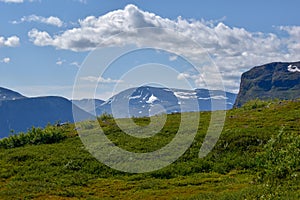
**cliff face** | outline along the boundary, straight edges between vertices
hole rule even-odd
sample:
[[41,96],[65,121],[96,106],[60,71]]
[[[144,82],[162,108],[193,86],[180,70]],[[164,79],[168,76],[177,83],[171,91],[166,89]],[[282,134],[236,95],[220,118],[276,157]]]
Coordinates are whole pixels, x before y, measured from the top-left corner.
[[234,107],[239,107],[248,101],[258,98],[263,100],[276,98],[281,99],[293,99],[300,98],[300,61],[298,62],[285,62],[287,63],[280,62],[276,62],[267,64],[260,66],[255,67],[248,71],[242,74],[240,88]]

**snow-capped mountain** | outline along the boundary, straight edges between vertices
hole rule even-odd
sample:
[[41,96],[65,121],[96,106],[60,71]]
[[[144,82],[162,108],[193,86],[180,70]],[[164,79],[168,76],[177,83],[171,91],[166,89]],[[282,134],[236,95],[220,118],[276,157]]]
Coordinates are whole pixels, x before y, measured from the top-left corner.
[[[155,115],[161,113],[171,113],[197,111],[205,111],[223,109],[231,109],[237,95],[231,93],[219,91],[209,91],[204,89],[188,90],[161,88],[142,86],[144,87],[133,88],[125,90],[105,101],[95,99],[71,100],[60,97],[42,97],[28,98],[18,93],[4,88],[0,88],[0,138],[6,137],[12,129],[16,133],[27,130],[33,126],[38,127],[44,127],[49,123],[53,124],[59,121],[64,122],[74,122],[73,114],[74,112],[78,115],[76,121],[94,119],[93,115],[96,114],[98,116],[104,113],[113,113],[116,118],[137,116],[138,117]],[[212,108],[212,102],[214,105]]]
[[192,112],[195,111],[206,111],[227,109],[231,109],[235,101],[236,94],[215,90],[198,89],[194,90],[171,89],[167,88],[159,88],[147,86],[142,86],[142,87],[127,89],[112,97],[95,109],[98,116],[104,113],[113,113],[114,117],[126,117],[137,116],[135,117],[144,116],[149,116],[161,113]]

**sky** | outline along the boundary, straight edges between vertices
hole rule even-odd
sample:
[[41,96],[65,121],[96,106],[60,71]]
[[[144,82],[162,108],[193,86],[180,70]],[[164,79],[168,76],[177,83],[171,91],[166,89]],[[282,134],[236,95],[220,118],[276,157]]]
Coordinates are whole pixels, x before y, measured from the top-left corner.
[[56,95],[68,98],[95,98],[106,99],[117,92],[127,88],[148,84],[152,84],[164,87],[224,89],[231,92],[238,92],[241,74],[255,66],[271,62],[284,61],[300,61],[300,26],[299,13],[300,1],[295,0],[249,1],[230,0],[226,1],[212,0],[188,0],[184,1],[174,0],[134,0],[0,0],[0,87],[5,87],[19,92],[26,96],[43,96]]

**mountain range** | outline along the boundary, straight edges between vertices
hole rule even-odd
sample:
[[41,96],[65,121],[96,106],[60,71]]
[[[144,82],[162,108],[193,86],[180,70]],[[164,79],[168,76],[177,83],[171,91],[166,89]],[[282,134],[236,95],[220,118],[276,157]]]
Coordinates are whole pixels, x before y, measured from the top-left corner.
[[228,92],[216,90],[199,89],[191,90],[163,88],[144,86],[127,89],[113,96],[106,101],[95,99],[69,100],[62,97],[52,96],[28,98],[17,92],[4,88],[0,88],[0,138],[5,137],[12,133],[24,132],[33,126],[38,127],[45,127],[48,123],[53,124],[61,122],[74,122],[74,113],[77,121],[92,119],[105,113],[110,114],[117,118],[150,116],[162,113],[192,112],[230,109],[234,106],[239,107],[248,101],[256,98],[263,99],[295,99],[300,98],[300,62],[275,62],[255,67],[248,71],[242,74],[240,88],[238,95]]
[[217,90],[198,89],[192,90],[161,88],[146,86],[142,86],[140,87],[127,89],[112,97],[96,108],[97,115],[100,115],[104,113],[113,113],[114,117],[122,118],[134,116],[138,117],[147,116],[163,113],[191,112],[200,111],[223,110],[231,109],[232,108],[236,98],[236,94]]
[[188,90],[161,88],[146,86],[128,89],[110,98],[106,101],[95,99],[69,100],[63,97],[51,96],[28,98],[14,91],[4,88],[0,88],[0,138],[5,137],[12,133],[24,132],[33,126],[38,127],[45,127],[48,123],[53,124],[61,122],[67,122],[74,123],[73,113],[76,113],[76,121],[91,119],[104,113],[113,114],[116,118],[136,116],[137,117],[154,115],[162,112],[167,113],[216,110],[221,109],[231,109],[235,101],[236,95],[232,93],[214,90],[210,91],[205,89]]
[[[53,124],[61,122],[74,122],[73,118],[72,109],[72,103],[67,99],[60,97],[52,96],[29,98],[25,97],[18,93],[8,89],[0,88],[0,138],[6,137],[8,135],[14,133],[22,132],[26,131],[33,126],[38,127],[45,127],[48,123]],[[90,114],[74,105],[74,110],[80,114],[81,120],[88,119],[92,117]]]

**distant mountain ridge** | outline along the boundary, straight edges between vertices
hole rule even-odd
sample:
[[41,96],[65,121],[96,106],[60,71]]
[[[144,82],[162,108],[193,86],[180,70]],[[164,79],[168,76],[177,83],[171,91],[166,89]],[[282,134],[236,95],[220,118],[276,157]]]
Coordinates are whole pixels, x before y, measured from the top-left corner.
[[[137,117],[154,115],[162,112],[167,113],[186,112],[205,111],[222,109],[231,109],[236,98],[236,94],[214,90],[210,91],[205,89],[187,90],[177,89],[159,88],[147,86],[132,88],[125,90],[105,101],[96,99],[69,100],[62,97],[52,96],[28,98],[16,92],[4,88],[0,88],[0,96],[2,99],[0,102],[0,138],[5,137],[10,134],[12,130],[16,133],[26,131],[33,126],[38,127],[44,127],[49,123],[53,124],[59,122],[74,122],[74,117],[73,113],[76,113],[76,121],[80,121],[90,119],[95,119],[95,115],[98,116],[104,113],[112,113],[112,104],[115,108],[114,117]],[[214,106],[211,105],[214,101]]]
[[248,101],[258,98],[263,100],[270,99],[295,99],[300,98],[300,61],[298,62],[275,62],[255,67],[248,71],[242,74],[240,88],[235,104],[235,107],[239,107]]
[[[96,108],[97,115],[100,115],[104,113],[112,113],[112,105],[116,108],[114,114],[115,117],[128,117],[135,116],[137,117],[154,115],[162,111],[166,113],[187,112],[203,111],[218,110],[231,109],[236,99],[236,94],[222,91],[201,89],[191,90],[177,89],[161,88],[145,86],[134,88],[130,88],[115,95]],[[211,105],[213,101],[215,105]]]
[[98,99],[82,99],[80,100],[72,100],[72,103],[82,109],[91,114],[94,114],[95,107],[96,108],[100,106],[105,102],[105,101]]
[[10,100],[14,100],[19,99],[26,98],[26,97],[17,92],[1,87],[0,88],[0,101]]
[[[7,137],[12,131],[15,133],[22,132],[26,131],[33,126],[38,127],[45,127],[48,123],[53,124],[59,122],[74,122],[73,117],[72,102],[62,97],[52,96],[40,97],[28,98],[18,93],[8,89],[0,88],[0,97],[5,100],[0,100],[0,138]],[[80,114],[79,120],[85,120],[93,117],[89,114],[76,106],[74,106],[74,110]]]
[[76,121],[90,119],[105,113],[114,114],[114,117],[136,117],[149,116],[161,113],[161,112],[168,113],[205,111],[230,109],[234,106],[237,107],[241,106],[248,101],[256,98],[263,99],[295,99],[300,98],[300,61],[298,62],[275,62],[255,67],[244,73],[241,78],[240,89],[238,95],[228,92],[213,90],[199,89],[191,90],[162,88],[143,86],[125,90],[104,101],[97,99],[69,100],[65,98],[52,96],[42,97],[28,98],[17,92],[1,87],[0,88],[0,138],[6,137],[13,129],[15,133],[26,131],[33,126],[40,127],[44,127],[49,123],[53,124],[57,122],[74,122],[73,112],[75,111],[76,115]]

